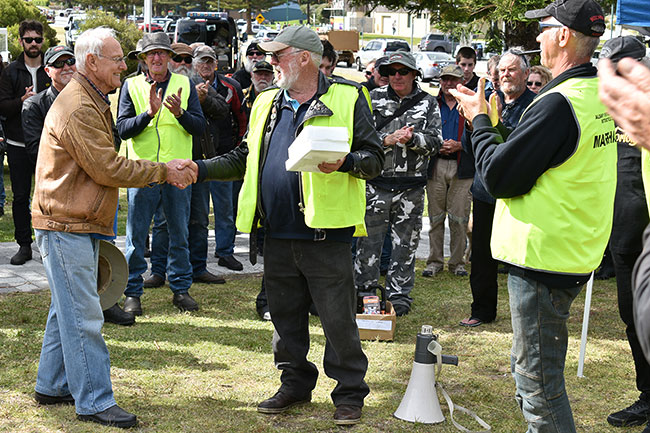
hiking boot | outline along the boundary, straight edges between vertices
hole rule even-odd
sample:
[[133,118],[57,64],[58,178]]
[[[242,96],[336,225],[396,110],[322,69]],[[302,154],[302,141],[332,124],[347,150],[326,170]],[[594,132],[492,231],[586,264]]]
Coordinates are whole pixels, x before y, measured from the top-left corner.
[[28,261],[32,259],[32,255],[31,244],[29,245],[20,245],[19,251],[9,260],[12,265],[22,265]]

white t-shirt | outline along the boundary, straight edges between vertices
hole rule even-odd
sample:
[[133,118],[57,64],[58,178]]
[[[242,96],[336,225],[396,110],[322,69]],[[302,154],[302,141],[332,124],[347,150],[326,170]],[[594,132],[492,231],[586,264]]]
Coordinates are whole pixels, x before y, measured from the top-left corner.
[[37,89],[37,72],[40,67],[41,66],[33,67],[32,67],[25,65],[27,69],[30,73],[32,76],[33,89],[31,90],[35,93],[38,93],[40,89]]

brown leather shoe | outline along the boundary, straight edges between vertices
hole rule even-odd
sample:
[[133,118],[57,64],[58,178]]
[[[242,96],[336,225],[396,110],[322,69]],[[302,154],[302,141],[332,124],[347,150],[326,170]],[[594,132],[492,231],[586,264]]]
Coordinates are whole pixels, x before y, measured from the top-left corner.
[[358,406],[348,405],[344,404],[338,406],[334,414],[334,420],[335,424],[340,425],[348,425],[357,424],[361,418],[362,408]]
[[311,401],[311,395],[309,395],[305,398],[296,398],[280,391],[278,391],[274,396],[261,402],[257,407],[258,412],[266,414],[278,414],[284,412],[293,406]]
[[207,270],[199,275],[193,277],[193,283],[216,284],[225,284],[226,281],[223,277],[213,274]]

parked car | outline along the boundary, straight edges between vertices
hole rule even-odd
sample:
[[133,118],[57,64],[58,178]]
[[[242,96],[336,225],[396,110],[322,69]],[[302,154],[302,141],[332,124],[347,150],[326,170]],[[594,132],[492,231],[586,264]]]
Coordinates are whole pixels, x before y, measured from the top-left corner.
[[[147,25],[146,26],[146,31],[153,33],[157,32],[161,32],[163,31],[163,27],[158,24],[152,22],[151,24]],[[145,31],[145,24],[143,23],[138,24],[138,29],[142,31]]]
[[360,50],[356,54],[355,62],[359,71],[362,71],[369,62],[383,56],[387,56],[396,51],[405,51],[410,52],[411,50],[409,45],[406,41],[399,39],[373,39]]
[[266,42],[274,40],[275,38],[279,33],[279,31],[273,30],[261,30],[256,34],[255,39],[256,39],[260,42]]
[[443,34],[430,33],[424,36],[421,40],[419,46],[420,51],[426,51],[445,52],[451,54],[453,50],[454,41],[448,36]]
[[429,81],[433,79],[439,79],[441,70],[446,66],[455,63],[455,59],[449,54],[442,52],[416,52],[414,55],[416,62],[417,68],[422,75],[422,81]]
[[237,27],[233,18],[228,16],[226,12],[214,12],[210,11],[202,12],[196,12],[192,11],[187,13],[187,18],[179,19],[176,23],[176,29],[174,38],[174,42],[181,42],[190,45],[196,42],[202,42],[213,49],[217,57],[217,71],[221,73],[232,73],[237,69],[238,61],[238,50]]
[[177,20],[169,20],[171,21],[167,21],[163,27],[163,32],[165,32],[168,36],[170,38],[170,42],[173,44],[176,27]]
[[80,28],[87,16],[83,15],[70,15],[68,18],[68,24],[64,27],[65,33],[65,41],[66,45],[72,49],[74,49],[74,45],[78,36],[82,33]]

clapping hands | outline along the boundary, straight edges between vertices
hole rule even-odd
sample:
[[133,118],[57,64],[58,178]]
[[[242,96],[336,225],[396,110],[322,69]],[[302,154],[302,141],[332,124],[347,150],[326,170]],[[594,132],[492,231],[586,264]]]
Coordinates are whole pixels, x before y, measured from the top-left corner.
[[170,184],[175,186],[180,189],[184,189],[189,185],[196,182],[198,177],[198,167],[196,163],[191,160],[174,159],[166,164],[168,169],[167,174],[167,182]]

